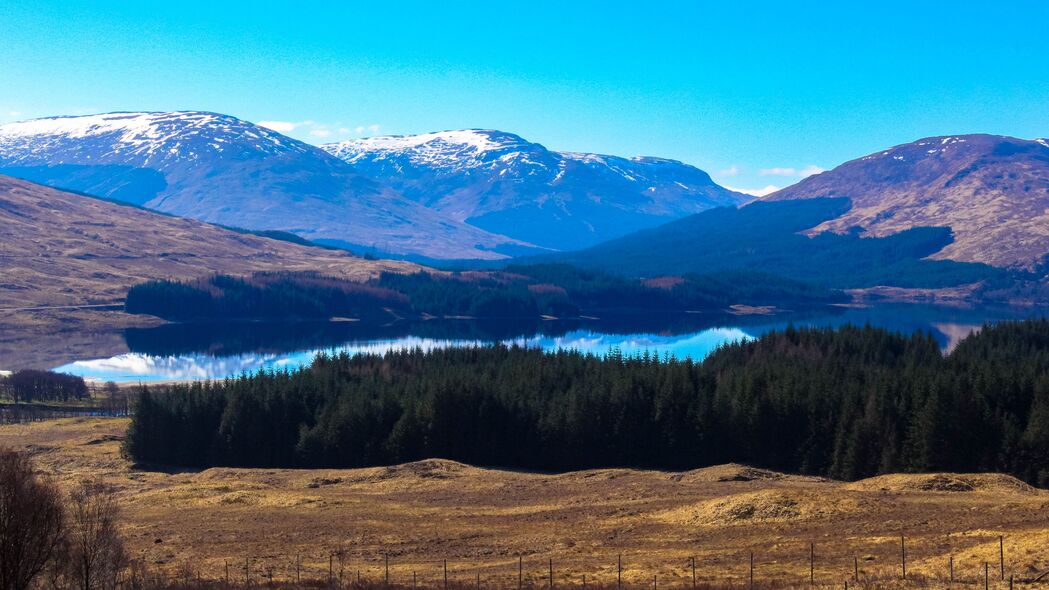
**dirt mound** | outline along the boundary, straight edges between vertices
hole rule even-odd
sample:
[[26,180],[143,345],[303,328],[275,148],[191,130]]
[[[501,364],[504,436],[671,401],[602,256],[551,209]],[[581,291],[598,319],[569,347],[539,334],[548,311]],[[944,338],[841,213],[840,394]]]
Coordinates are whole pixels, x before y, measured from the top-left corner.
[[662,514],[662,519],[677,523],[691,525],[724,525],[760,522],[778,522],[822,518],[832,514],[854,511],[860,508],[859,502],[851,498],[829,498],[820,493],[792,490],[768,489],[759,491],[732,495],[682,507]]
[[813,482],[826,481],[822,478],[785,474],[770,470],[752,467],[739,464],[731,463],[716,466],[698,469],[671,475],[671,480],[687,483],[737,482],[760,481],[798,481]]
[[461,476],[478,470],[468,465],[454,461],[441,459],[428,459],[384,468],[383,476],[388,478],[397,477],[412,477],[432,479],[444,479]]
[[979,474],[929,473],[931,474],[890,474],[857,481],[843,486],[843,489],[862,491],[919,492],[960,493],[1008,493],[1030,495],[1039,494],[1038,490],[1012,476],[997,473]]

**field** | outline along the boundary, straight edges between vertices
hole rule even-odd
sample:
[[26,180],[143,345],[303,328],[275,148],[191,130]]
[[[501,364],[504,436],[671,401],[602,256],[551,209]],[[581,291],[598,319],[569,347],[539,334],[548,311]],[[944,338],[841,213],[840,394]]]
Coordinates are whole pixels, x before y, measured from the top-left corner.
[[216,469],[172,473],[136,470],[119,455],[119,444],[127,420],[91,418],[0,426],[0,445],[29,450],[40,468],[66,486],[84,477],[98,477],[118,488],[130,553],[159,567],[221,579],[227,574],[243,582],[247,562],[251,581],[293,581],[299,560],[302,578],[327,579],[330,564],[335,578],[382,581],[388,554],[392,583],[410,585],[414,571],[420,585],[438,586],[446,559],[452,584],[516,587],[520,556],[526,583],[544,587],[552,564],[555,586],[588,584],[615,585],[617,556],[622,554],[624,587],[653,587],[691,587],[690,557],[696,557],[698,581],[746,586],[753,552],[755,580],[809,585],[810,550],[814,550],[815,584],[839,588],[844,583],[883,587],[901,575],[901,535],[905,536],[908,575],[912,585],[942,587],[953,555],[956,580],[983,586],[984,562],[989,562],[990,585],[1005,588],[999,568],[999,534],[1004,538],[1005,575],[1027,580],[1049,569],[1049,494],[1002,475],[893,475],[849,483],[782,474],[733,464],[679,473],[614,469],[557,474],[499,471],[434,460],[386,468],[331,470]]

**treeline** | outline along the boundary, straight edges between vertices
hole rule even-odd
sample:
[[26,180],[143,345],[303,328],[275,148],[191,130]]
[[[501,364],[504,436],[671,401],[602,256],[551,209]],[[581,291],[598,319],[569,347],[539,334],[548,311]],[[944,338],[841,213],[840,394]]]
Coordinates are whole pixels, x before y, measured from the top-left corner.
[[9,399],[15,402],[54,401],[66,402],[72,400],[81,400],[90,396],[86,383],[81,377],[47,371],[31,370],[20,370],[6,377],[0,377],[0,397]]
[[628,359],[612,352],[608,357],[501,347],[392,352],[382,356],[319,356],[311,367],[292,372],[259,374],[218,382],[176,386],[166,393],[143,392],[126,438],[126,452],[139,462],[187,466],[358,467],[440,457],[481,465],[558,471],[611,466],[687,469],[733,461],[849,480],[895,471],[1004,471],[1041,486],[1049,485],[1049,321],[1029,321],[988,327],[966,339],[946,358],[931,335],[901,335],[874,328],[793,329],[722,347],[701,363],[644,356]]
[[221,275],[187,282],[155,280],[130,288],[124,305],[128,313],[148,314],[176,321],[258,319],[323,319],[341,317],[370,320],[397,317],[454,316],[480,318],[533,318],[541,316],[574,317],[583,313],[632,310],[659,311],[718,310],[734,304],[788,306],[818,305],[845,300],[843,293],[760,273],[724,272],[715,274],[657,278],[645,281],[626,279],[599,272],[581,270],[565,265],[512,266],[497,272],[468,271],[437,274],[426,272],[410,274],[387,273],[363,283],[308,273],[259,273],[245,279]]

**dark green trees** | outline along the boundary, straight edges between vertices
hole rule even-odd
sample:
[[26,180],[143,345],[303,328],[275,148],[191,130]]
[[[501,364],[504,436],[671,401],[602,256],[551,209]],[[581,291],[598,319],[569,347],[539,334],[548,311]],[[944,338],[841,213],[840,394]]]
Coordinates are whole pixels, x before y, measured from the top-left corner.
[[392,352],[383,356],[319,356],[311,367],[291,373],[260,374],[216,383],[176,386],[170,392],[143,394],[127,438],[127,452],[140,461],[204,467],[214,465],[344,467],[389,464],[431,457],[449,458],[475,464],[547,470],[616,466],[682,469],[735,461],[788,471],[854,479],[892,471],[1005,471],[1045,486],[1049,472],[1049,321],[1031,321],[985,328],[945,357],[928,335],[904,336],[873,328],[791,329],[721,348],[702,363],[610,354],[605,357],[501,347]]

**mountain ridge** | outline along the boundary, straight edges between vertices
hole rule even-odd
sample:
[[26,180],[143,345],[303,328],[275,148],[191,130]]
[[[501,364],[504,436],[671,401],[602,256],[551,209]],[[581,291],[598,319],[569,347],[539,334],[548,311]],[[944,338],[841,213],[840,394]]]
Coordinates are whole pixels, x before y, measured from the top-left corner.
[[415,203],[318,148],[232,116],[202,111],[176,112],[129,112],[70,117],[56,117],[0,125],[0,172],[36,182],[122,200],[167,213],[251,229],[289,231],[310,240],[327,239],[365,245],[377,245],[395,252],[500,259],[500,247],[528,247],[523,243],[456,222]]
[[512,133],[490,129],[462,129],[413,135],[381,136],[323,145],[323,149],[374,177],[381,178],[404,195],[463,222],[496,233],[556,250],[577,249],[717,206],[739,205],[750,198],[717,185],[705,171],[672,159],[647,156],[625,158],[610,155],[554,151]]

